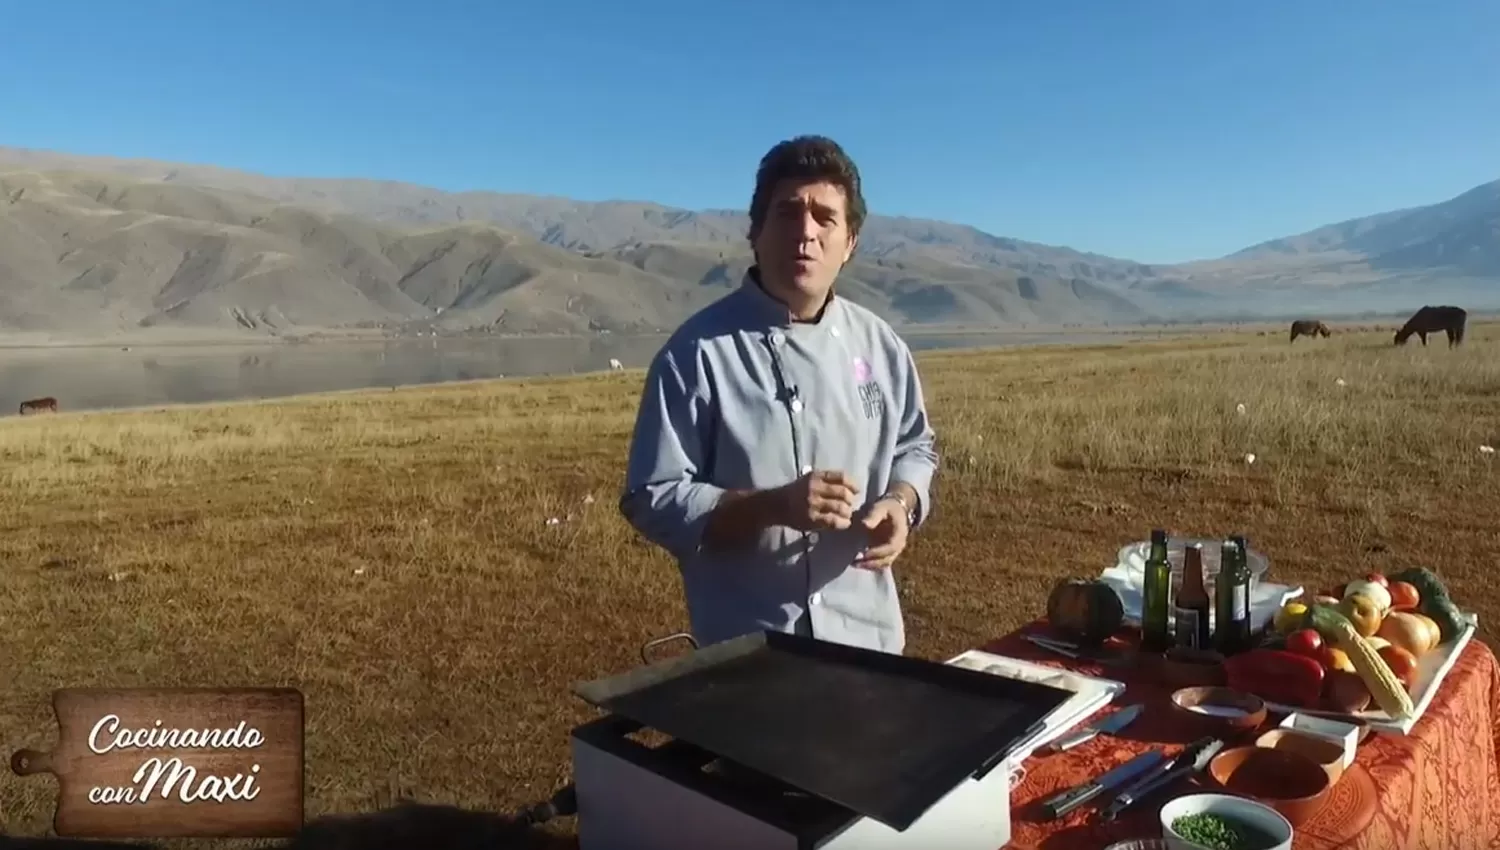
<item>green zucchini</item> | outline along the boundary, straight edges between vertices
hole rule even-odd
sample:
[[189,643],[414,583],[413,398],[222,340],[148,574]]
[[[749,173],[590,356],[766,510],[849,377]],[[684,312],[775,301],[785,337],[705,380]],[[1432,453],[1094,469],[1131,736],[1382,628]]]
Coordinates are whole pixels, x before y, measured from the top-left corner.
[[1418,567],[1387,575],[1388,580],[1408,582],[1417,589],[1420,599],[1418,610],[1435,621],[1440,629],[1443,643],[1449,641],[1469,626],[1468,622],[1449,596],[1446,587],[1432,571]]

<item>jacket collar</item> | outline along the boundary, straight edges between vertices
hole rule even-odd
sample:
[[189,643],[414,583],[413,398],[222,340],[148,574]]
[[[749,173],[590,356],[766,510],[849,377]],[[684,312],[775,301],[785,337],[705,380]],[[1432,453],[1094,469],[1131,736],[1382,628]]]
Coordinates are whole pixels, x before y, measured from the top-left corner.
[[836,288],[831,288],[822,308],[815,319],[805,321],[792,319],[789,306],[766,290],[761,282],[758,266],[751,266],[747,271],[742,282],[741,291],[759,319],[776,326],[789,327],[814,327],[829,324],[839,310]]

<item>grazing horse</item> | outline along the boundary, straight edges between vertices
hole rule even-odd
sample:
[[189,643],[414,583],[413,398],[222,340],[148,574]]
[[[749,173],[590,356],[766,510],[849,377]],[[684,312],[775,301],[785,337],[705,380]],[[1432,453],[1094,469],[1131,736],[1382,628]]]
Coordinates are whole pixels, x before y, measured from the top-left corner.
[[27,415],[35,413],[48,412],[56,413],[58,409],[58,404],[56,399],[52,397],[47,397],[25,401],[21,404],[19,410],[20,415]]
[[1290,333],[1290,342],[1294,342],[1300,336],[1310,336],[1327,338],[1331,336],[1331,332],[1324,322],[1313,320],[1300,320],[1292,322]]
[[1432,306],[1428,305],[1418,310],[1395,334],[1394,343],[1399,346],[1404,344],[1414,333],[1420,337],[1423,345],[1427,345],[1427,334],[1442,331],[1448,336],[1450,348],[1462,343],[1464,337],[1467,314],[1462,308],[1451,306]]

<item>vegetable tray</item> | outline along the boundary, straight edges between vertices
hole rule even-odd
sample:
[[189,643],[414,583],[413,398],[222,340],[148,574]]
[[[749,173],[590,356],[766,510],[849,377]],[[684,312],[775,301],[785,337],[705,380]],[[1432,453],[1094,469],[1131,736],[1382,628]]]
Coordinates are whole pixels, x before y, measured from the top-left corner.
[[1422,717],[1460,655],[1467,646],[1477,629],[1477,614],[1467,614],[1463,616],[1467,623],[1466,628],[1449,641],[1424,654],[1418,661],[1416,681],[1411,693],[1415,709],[1412,716],[1400,721],[1393,720],[1385,711],[1376,708],[1350,713],[1311,710],[1267,701],[1267,708],[1273,712],[1310,714],[1366,726],[1371,730],[1407,736]]

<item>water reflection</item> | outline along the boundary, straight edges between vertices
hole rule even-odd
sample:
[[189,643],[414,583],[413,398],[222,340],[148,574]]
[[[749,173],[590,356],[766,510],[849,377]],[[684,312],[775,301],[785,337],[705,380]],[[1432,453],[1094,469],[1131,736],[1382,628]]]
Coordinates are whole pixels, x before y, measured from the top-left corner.
[[[22,400],[48,396],[57,397],[61,411],[179,404],[273,397],[319,392],[513,376],[557,375],[605,370],[614,359],[627,368],[644,367],[663,343],[664,337],[595,336],[519,339],[439,340],[357,343],[348,342],[238,346],[187,346],[0,349],[0,415],[15,415]],[[1022,333],[976,333],[972,334],[905,334],[913,350],[1094,341],[1106,335]]]

